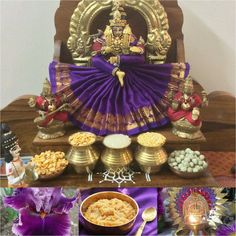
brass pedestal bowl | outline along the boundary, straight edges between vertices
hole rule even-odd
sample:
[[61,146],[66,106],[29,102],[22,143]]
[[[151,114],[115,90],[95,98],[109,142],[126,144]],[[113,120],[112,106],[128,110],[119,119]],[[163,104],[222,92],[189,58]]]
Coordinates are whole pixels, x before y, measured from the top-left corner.
[[[134,199],[127,195],[117,192],[108,191],[104,192],[99,192],[89,196],[81,203],[80,210],[81,216],[80,220],[83,225],[88,231],[93,233],[97,235],[125,235],[131,230],[133,226],[139,211],[139,207],[137,203]],[[135,216],[128,220],[128,222],[123,224],[112,226],[107,226],[93,223],[88,219],[85,217],[85,213],[90,205],[95,202],[101,199],[113,199],[115,198],[124,201],[130,204],[135,211]]]
[[[139,135],[137,139],[138,145],[139,143],[136,153],[135,157],[140,167],[140,168],[143,172],[148,174],[155,173],[159,172],[162,166],[166,163],[167,159],[167,155],[166,151],[162,147],[167,139],[162,135],[157,133],[152,133],[150,132],[148,133]],[[142,139],[142,135],[146,135],[147,134],[147,138],[150,136],[154,135],[156,139],[161,139],[159,143],[159,141],[157,141],[156,145],[150,145],[147,143],[142,142],[140,139],[140,136]]]
[[53,139],[63,136],[66,132],[65,128],[65,124],[63,122],[57,121],[53,121],[52,124],[51,124],[46,127],[37,126],[39,131],[38,130],[37,136],[42,139],[46,140]]
[[[113,135],[109,135],[104,138],[103,143],[105,147],[106,147],[101,156],[101,160],[105,166],[107,170],[111,169],[116,170],[123,167],[128,167],[131,162],[132,162],[133,158],[132,151],[128,148],[131,143],[131,139],[128,136],[120,134],[115,134]],[[119,145],[114,142],[114,146],[111,142],[110,144],[109,141],[114,139],[114,141],[117,139],[123,139],[125,143],[122,143]]]
[[173,121],[171,122],[173,127],[172,131],[173,133],[174,134],[182,138],[191,139],[197,139],[202,137],[202,134],[200,130],[202,125],[202,121],[199,126],[194,126],[185,119],[180,119],[180,120],[173,122]]
[[[96,140],[96,136],[94,134],[87,132],[79,132],[69,137],[69,143],[71,147],[66,155],[66,157],[69,162],[73,167],[78,174],[91,173],[92,173],[99,158],[99,154],[98,152],[93,146]],[[87,135],[91,138],[90,142],[82,144],[78,143],[77,145],[72,139],[75,135]]]

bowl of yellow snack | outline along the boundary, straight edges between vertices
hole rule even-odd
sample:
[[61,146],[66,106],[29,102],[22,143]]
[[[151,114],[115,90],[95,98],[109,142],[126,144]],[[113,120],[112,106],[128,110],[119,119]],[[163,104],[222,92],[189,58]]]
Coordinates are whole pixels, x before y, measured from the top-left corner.
[[133,226],[139,211],[139,207],[137,203],[134,199],[129,196],[122,193],[110,191],[104,192],[99,192],[89,196],[82,202],[80,208],[81,218],[81,222],[85,228],[89,231],[100,235],[104,235],[106,234],[111,235],[126,234],[131,230]]
[[71,146],[69,150],[66,155],[66,158],[73,167],[75,171],[79,174],[92,173],[93,170],[99,158],[99,154],[97,150],[93,145],[94,144],[96,140],[96,136],[92,133],[88,132],[78,132],[73,134],[69,137],[68,141]]
[[68,165],[68,161],[65,158],[65,154],[64,152],[56,151],[57,152],[51,151],[46,151],[39,154],[40,155],[36,155],[32,158],[31,162],[35,164],[35,170],[41,180],[47,179],[51,179],[56,177],[62,174],[67,166]]
[[166,139],[162,134],[154,132],[147,132],[142,134],[141,134],[137,137],[138,147],[135,157],[142,171],[149,174],[152,173],[157,173],[161,168],[167,161],[167,154],[163,147],[166,141]]

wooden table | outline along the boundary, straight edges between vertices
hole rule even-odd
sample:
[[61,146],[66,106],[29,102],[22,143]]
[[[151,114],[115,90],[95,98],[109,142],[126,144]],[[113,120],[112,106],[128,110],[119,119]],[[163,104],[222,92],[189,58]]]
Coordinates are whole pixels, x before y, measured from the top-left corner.
[[[123,187],[174,187],[193,186],[218,187],[217,183],[211,175],[210,173],[209,173],[202,177],[195,179],[184,179],[180,177],[175,175],[174,173],[169,170],[168,166],[164,166],[161,171],[155,174],[151,175],[151,182],[147,182],[144,173],[140,172],[136,165],[132,169],[140,173],[135,174],[133,179],[136,183],[129,182],[120,184]],[[49,180],[37,181],[30,185],[36,187],[49,187],[47,186],[53,187],[60,186],[69,187],[67,186],[74,187],[89,187],[93,188],[98,187],[117,187],[118,185],[117,183],[105,182],[99,183],[103,178],[101,173],[102,169],[101,167],[101,163],[98,163],[93,175],[93,181],[88,183],[88,175],[78,175],[72,167],[68,167],[64,173],[60,176],[55,179]],[[1,187],[7,187],[7,181],[2,179],[1,183]]]

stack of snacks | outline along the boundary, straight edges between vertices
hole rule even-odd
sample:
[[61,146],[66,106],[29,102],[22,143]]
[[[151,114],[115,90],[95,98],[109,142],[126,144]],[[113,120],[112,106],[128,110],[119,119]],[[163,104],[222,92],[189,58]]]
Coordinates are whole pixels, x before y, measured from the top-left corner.
[[140,134],[137,138],[137,142],[141,145],[147,147],[160,147],[164,145],[166,141],[166,139],[162,134],[153,132],[145,132],[147,133]]
[[206,161],[205,156],[203,155],[198,151],[194,151],[189,148],[188,148],[184,150],[178,150],[171,153],[169,158],[168,161],[170,167],[175,170],[179,172],[191,174],[194,174],[192,175],[205,171],[208,165]]
[[79,132],[74,134],[69,137],[69,143],[73,146],[75,147],[86,146],[93,144],[96,140],[96,136],[92,133],[88,132]]
[[35,170],[41,179],[46,178],[50,178],[55,177],[61,174],[64,170],[68,164],[68,162],[65,158],[65,154],[66,153],[57,151],[58,152],[48,151],[44,152],[40,153],[42,154],[36,155],[31,160],[36,166]]

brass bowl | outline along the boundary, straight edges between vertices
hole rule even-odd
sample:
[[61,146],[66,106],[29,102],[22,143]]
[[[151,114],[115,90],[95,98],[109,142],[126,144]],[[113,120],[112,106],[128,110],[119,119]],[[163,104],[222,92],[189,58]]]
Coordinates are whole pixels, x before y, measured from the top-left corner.
[[[170,166],[168,162],[169,167],[173,173],[174,172],[177,175],[181,177],[186,178],[188,179],[201,177],[207,173],[207,171],[208,167],[207,167],[202,170],[198,172],[185,172],[177,170],[171,166]],[[206,159],[205,161],[207,162]]]
[[78,174],[80,174],[91,173],[95,167],[96,164],[99,158],[99,154],[95,148],[93,147],[93,143],[95,143],[96,139],[96,137],[94,134],[87,132],[79,132],[82,133],[88,133],[94,136],[94,142],[89,144],[88,145],[78,146],[74,146],[69,142],[69,143],[71,146],[69,150],[66,155],[66,158],[73,167]]
[[65,168],[58,172],[50,175],[39,175],[38,178],[40,180],[48,180],[53,179],[59,176],[63,173],[67,166]]
[[108,170],[112,168],[113,170],[117,170],[116,169],[129,166],[133,159],[133,156],[131,150],[130,151],[129,146],[131,143],[131,138],[129,141],[126,146],[125,146],[121,148],[112,148],[106,145],[105,143],[105,139],[113,135],[109,135],[104,138],[103,143],[106,148],[105,149],[102,153],[101,158],[101,160],[105,166]]
[[[139,207],[137,203],[134,199],[129,196],[122,193],[110,191],[107,191],[103,192],[99,192],[91,195],[82,201],[80,208],[81,218],[81,222],[86,229],[90,232],[101,235],[124,235],[129,232],[132,228],[139,212]],[[91,204],[101,199],[113,199],[111,198],[116,198],[127,202],[135,209],[136,213],[136,215],[127,223],[122,225],[112,226],[104,226],[98,225],[88,220],[84,215],[84,213]]]
[[[141,170],[145,173],[151,174],[152,173],[156,173],[160,171],[162,167],[167,161],[167,155],[166,151],[162,148],[156,147],[149,147],[141,146],[139,143],[138,149],[135,156]],[[165,161],[159,162],[159,158],[165,159],[163,160]]]

